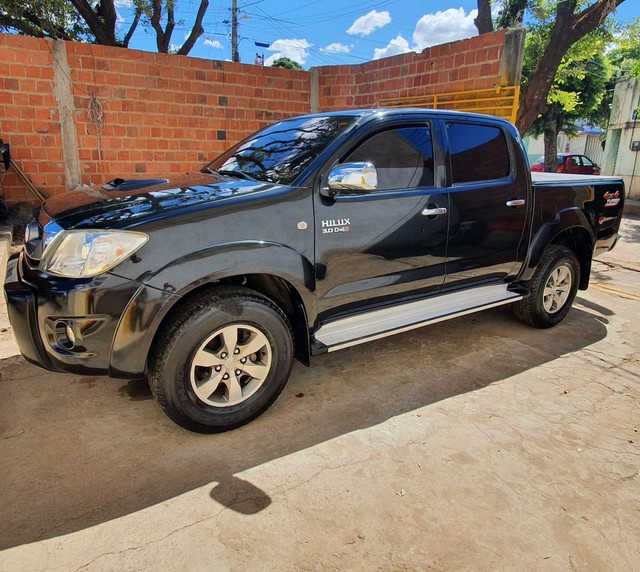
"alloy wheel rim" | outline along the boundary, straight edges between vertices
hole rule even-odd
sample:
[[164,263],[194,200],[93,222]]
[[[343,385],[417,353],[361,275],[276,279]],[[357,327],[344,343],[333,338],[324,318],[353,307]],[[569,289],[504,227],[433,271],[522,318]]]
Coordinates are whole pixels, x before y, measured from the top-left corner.
[[543,304],[545,311],[550,314],[554,314],[560,311],[566,304],[571,291],[573,280],[573,276],[571,268],[566,264],[562,264],[554,269],[550,274],[545,285],[543,292]]
[[212,334],[199,346],[192,359],[190,369],[190,383],[195,395],[205,404],[220,407],[228,407],[240,404],[256,393],[266,380],[272,366],[272,352],[270,343],[264,333],[252,326],[245,324],[232,324],[219,329]]

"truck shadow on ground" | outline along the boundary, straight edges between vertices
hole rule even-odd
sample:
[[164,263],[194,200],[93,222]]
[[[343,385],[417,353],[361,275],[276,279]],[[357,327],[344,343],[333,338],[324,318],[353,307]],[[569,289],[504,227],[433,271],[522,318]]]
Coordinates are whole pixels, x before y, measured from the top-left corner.
[[[0,545],[2,549],[74,532],[135,512],[203,486],[211,486],[212,514],[222,505],[244,514],[255,514],[273,502],[268,494],[242,478],[241,472],[354,431],[363,430],[454,396],[486,387],[596,343],[607,335],[606,318],[575,308],[562,324],[551,330],[535,330],[515,322],[508,307],[468,316],[317,358],[309,369],[296,364],[286,391],[266,414],[247,426],[225,434],[207,436],[189,433],[172,424],[155,404],[145,383],[46,373],[16,357],[1,361],[0,397],[3,413],[0,423]],[[429,407],[420,414],[428,425]]]

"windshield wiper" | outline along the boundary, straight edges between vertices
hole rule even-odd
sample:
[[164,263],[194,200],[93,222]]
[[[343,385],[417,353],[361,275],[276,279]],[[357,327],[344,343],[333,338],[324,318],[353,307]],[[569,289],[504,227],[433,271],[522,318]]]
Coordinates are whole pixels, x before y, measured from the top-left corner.
[[215,175],[229,176],[241,179],[243,179],[255,182],[259,182],[258,180],[247,173],[243,171],[227,170],[213,170],[208,167],[204,167],[201,171],[202,172]]
[[258,180],[244,171],[222,170],[218,170],[217,173],[221,175],[234,177],[251,181],[258,182]]

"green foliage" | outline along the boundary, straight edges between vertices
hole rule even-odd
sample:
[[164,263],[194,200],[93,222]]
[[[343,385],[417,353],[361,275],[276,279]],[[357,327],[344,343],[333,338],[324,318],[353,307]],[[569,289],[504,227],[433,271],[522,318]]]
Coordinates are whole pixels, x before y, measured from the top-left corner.
[[522,22],[526,11],[530,4],[529,0],[505,0],[503,3],[496,22],[496,27],[502,29],[512,27]]
[[0,31],[22,34],[37,37],[50,37],[66,40],[89,42],[107,45],[127,47],[138,25],[151,28],[156,35],[156,43],[158,51],[172,53],[188,54],[198,37],[203,33],[202,20],[207,9],[209,0],[201,0],[190,35],[180,46],[174,48],[170,41],[176,26],[185,26],[184,21],[175,19],[174,15],[176,0],[131,0],[131,7],[134,13],[132,22],[127,30],[118,30],[116,0],[0,0]]
[[0,31],[38,37],[49,37],[59,39],[78,41],[93,41],[94,37],[86,24],[70,1],[66,0],[0,0]]
[[[530,130],[532,135],[541,135],[546,130],[572,132],[575,128],[575,122],[580,119],[586,119],[601,125],[605,125],[609,115],[601,106],[607,86],[613,72],[611,65],[603,55],[612,37],[609,26],[604,24],[573,45],[568,51],[558,67],[548,94],[543,112],[534,122]],[[523,65],[522,83],[524,88],[533,76],[537,63],[549,46],[554,14],[553,10],[554,4],[543,0],[538,0],[535,12],[538,20],[528,27]]]
[[608,56],[612,64],[616,69],[618,75],[628,73],[640,78],[640,16],[624,26],[618,26],[613,39],[613,48],[609,51]]
[[620,23],[615,26],[609,45],[605,52],[606,61],[611,70],[610,78],[605,87],[605,93],[601,103],[592,115],[594,123],[603,127],[608,124],[615,86],[618,79],[622,76],[628,74],[640,78],[640,17],[629,23]]
[[304,69],[298,62],[287,57],[284,56],[277,59],[272,63],[271,67],[277,67],[289,69],[300,70]]

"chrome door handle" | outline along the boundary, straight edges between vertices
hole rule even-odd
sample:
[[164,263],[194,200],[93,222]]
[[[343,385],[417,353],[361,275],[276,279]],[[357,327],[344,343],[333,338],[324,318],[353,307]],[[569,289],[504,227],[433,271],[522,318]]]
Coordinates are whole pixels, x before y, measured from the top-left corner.
[[445,214],[447,213],[447,208],[443,207],[437,207],[433,208],[424,208],[421,213],[422,215],[427,216],[435,216]]
[[506,206],[513,207],[522,206],[526,203],[525,199],[513,199],[506,202]]

